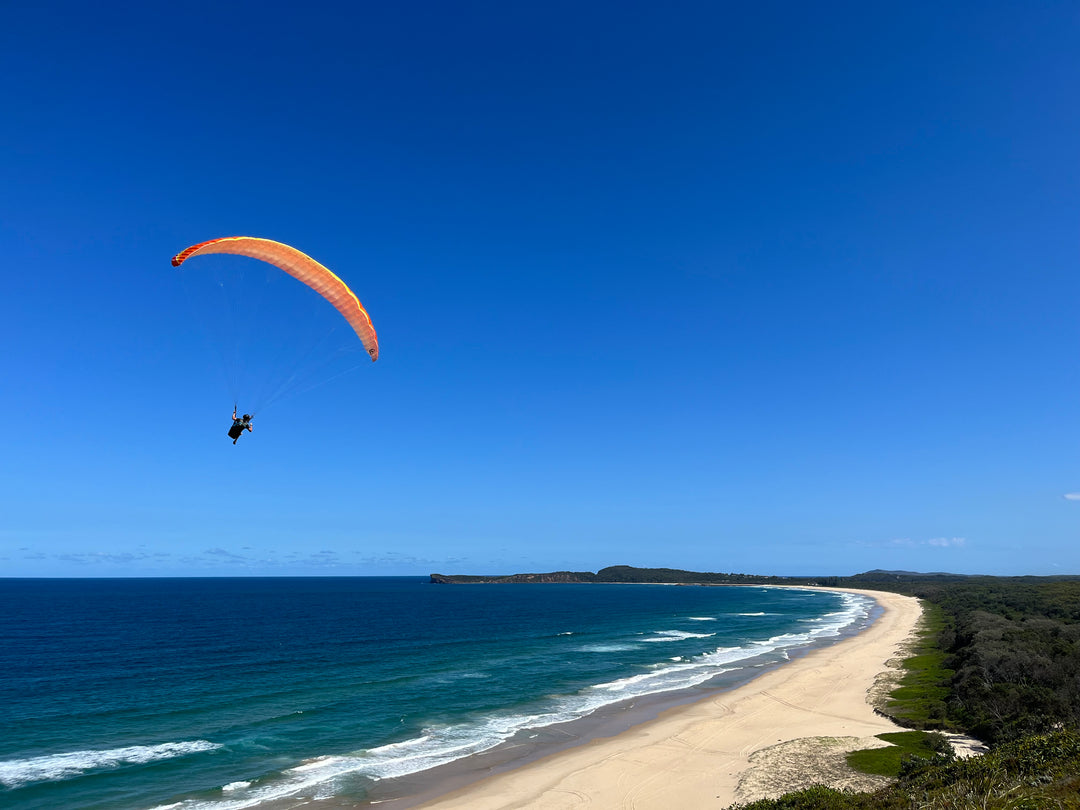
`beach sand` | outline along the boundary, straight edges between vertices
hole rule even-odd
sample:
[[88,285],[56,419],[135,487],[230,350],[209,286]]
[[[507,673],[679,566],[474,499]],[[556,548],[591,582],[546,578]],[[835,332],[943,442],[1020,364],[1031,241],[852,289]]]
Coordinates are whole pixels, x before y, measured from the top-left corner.
[[735,802],[773,796],[816,783],[867,790],[884,783],[880,777],[865,777],[848,770],[842,761],[845,751],[884,745],[873,736],[900,728],[875,712],[867,699],[872,688],[913,632],[922,613],[917,599],[884,592],[858,591],[874,598],[884,612],[867,630],[832,646],[816,649],[737,688],[664,713],[655,719],[608,738],[598,739],[480,781],[420,805],[425,810],[566,810],[584,807],[637,810],[693,810],[726,807]]

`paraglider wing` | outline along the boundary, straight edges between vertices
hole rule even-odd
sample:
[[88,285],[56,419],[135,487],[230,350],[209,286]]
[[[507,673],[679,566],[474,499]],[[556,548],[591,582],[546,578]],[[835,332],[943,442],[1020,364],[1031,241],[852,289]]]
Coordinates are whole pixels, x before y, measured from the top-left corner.
[[210,254],[231,254],[245,256],[261,260],[277,267],[311,288],[335,307],[351,325],[373,361],[377,360],[379,351],[377,337],[370,317],[352,290],[334,273],[307,255],[288,245],[271,240],[253,237],[227,237],[210,240],[190,247],[172,258],[172,266],[177,267],[191,257]]

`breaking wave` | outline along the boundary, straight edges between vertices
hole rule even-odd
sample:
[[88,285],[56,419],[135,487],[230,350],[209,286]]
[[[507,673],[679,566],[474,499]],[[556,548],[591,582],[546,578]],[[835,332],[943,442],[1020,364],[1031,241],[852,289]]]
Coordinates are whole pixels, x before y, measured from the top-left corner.
[[217,749],[223,746],[204,740],[174,742],[145,746],[132,746],[101,750],[88,750],[46,755],[24,759],[0,761],[0,784],[9,788],[16,788],[35,783],[67,780],[95,771],[112,770],[132,765],[139,765]]

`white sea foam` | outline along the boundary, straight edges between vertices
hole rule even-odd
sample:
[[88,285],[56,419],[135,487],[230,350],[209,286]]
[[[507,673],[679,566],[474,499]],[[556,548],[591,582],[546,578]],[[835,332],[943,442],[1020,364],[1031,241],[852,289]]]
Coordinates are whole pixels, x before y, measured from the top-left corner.
[[665,631],[657,631],[656,635],[651,637],[642,639],[643,642],[670,642],[683,640],[691,638],[707,638],[716,635],[713,633],[701,634],[675,630],[669,630]]
[[[770,654],[774,661],[786,658],[789,650],[839,632],[868,615],[873,601],[853,594],[841,594],[843,608],[823,618],[823,622],[796,633],[786,633],[732,647],[722,647],[693,656],[679,656],[653,665],[645,671],[604,683],[597,684],[570,695],[554,696],[537,712],[486,717],[470,723],[429,727],[416,737],[342,756],[326,756],[309,759],[283,772],[279,778],[262,780],[247,787],[235,787],[226,799],[215,801],[191,800],[180,803],[181,810],[242,810],[267,802],[292,796],[329,795],[337,779],[364,777],[376,781],[416,773],[494,748],[520,732],[536,737],[536,730],[583,717],[615,702],[701,685],[721,674],[747,665],[750,659]],[[641,648],[636,644],[610,643],[586,645],[578,650],[601,652]],[[664,631],[642,641],[709,637],[714,634],[691,634],[680,631]]]
[[32,783],[58,781],[75,778],[91,771],[114,769],[129,765],[137,765],[217,749],[220,745],[204,740],[196,740],[145,746],[131,746],[111,749],[78,751],[14,760],[0,761],[0,784],[10,788],[21,787]]
[[486,679],[491,677],[491,674],[479,671],[465,671],[461,672],[456,672],[433,674],[423,678],[423,682],[428,684],[443,685],[453,684],[457,682],[469,680]]
[[692,616],[687,618],[688,620],[693,621],[717,621],[716,617],[700,617]]
[[224,792],[237,790],[250,787],[252,783],[248,781],[237,781],[225,785],[221,788]]

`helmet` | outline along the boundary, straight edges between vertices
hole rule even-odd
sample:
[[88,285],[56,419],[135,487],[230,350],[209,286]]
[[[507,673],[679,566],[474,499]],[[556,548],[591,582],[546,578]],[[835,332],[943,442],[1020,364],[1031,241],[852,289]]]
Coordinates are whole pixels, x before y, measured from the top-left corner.
[[252,419],[250,418],[252,417],[248,414],[244,414],[243,417],[244,421]]

